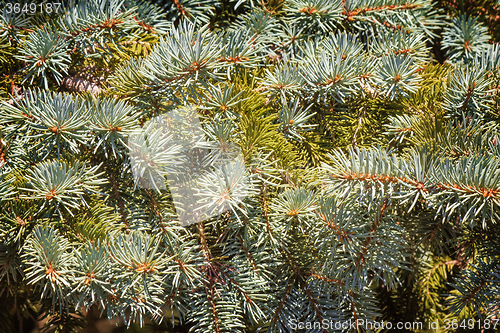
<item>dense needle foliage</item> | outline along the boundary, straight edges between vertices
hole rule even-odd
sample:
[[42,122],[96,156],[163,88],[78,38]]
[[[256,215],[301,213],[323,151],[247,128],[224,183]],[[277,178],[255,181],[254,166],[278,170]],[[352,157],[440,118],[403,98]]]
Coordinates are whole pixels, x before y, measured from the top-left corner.
[[[365,320],[400,322],[439,322],[440,332],[465,330],[445,323],[475,321],[474,329],[493,332],[500,317],[500,92],[500,4],[494,1],[366,0],[98,0],[13,2],[0,0],[0,169],[0,332],[97,332],[97,322],[108,320],[121,326],[152,332],[328,332],[337,328],[313,323]],[[365,326],[341,326],[339,331],[371,331]]]

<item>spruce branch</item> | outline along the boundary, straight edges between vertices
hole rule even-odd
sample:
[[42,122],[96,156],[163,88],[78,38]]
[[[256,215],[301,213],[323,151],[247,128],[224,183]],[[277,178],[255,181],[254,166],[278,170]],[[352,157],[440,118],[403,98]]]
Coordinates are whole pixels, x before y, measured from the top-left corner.
[[[81,0],[67,2],[60,12],[46,15],[11,14],[7,3],[0,16],[0,65],[5,73],[0,79],[0,254],[0,308],[0,330],[12,331],[29,316],[46,320],[43,330],[71,331],[92,323],[101,311],[109,320],[130,326],[147,322],[150,329],[189,330],[196,332],[302,331],[292,323],[312,323],[304,331],[325,332],[322,321],[395,320],[408,322],[497,316],[499,287],[498,236],[500,136],[498,132],[499,46],[488,44],[488,35],[477,19],[428,0],[333,1],[315,0],[230,1],[186,0]],[[111,79],[91,85],[81,73],[102,72]],[[465,1],[463,11],[469,15],[478,11]],[[186,215],[201,217],[188,225]],[[484,10],[480,21],[492,13]]]
[[94,134],[93,138],[90,142],[90,145],[94,146],[94,153],[102,146],[107,158],[110,149],[114,157],[121,156],[124,152],[128,150],[127,136],[134,133],[138,128],[137,120],[140,115],[133,107],[124,102],[111,99],[103,99],[96,97],[86,104],[86,109],[90,110],[90,125]]
[[451,26],[445,28],[443,35],[443,45],[445,49],[448,49],[447,56],[449,60],[454,62],[462,60],[467,61],[477,55],[481,54],[485,49],[486,42],[489,40],[486,27],[484,27],[474,18],[463,15],[453,19]]
[[72,165],[56,160],[41,162],[31,169],[26,177],[28,187],[20,189],[33,194],[23,194],[22,198],[42,201],[40,208],[50,207],[60,214],[62,213],[62,208],[73,216],[71,209],[87,204],[83,196],[88,193],[98,193],[100,185],[104,184],[105,180],[99,177],[102,173],[96,173],[100,166],[87,167],[85,163],[76,162]]
[[40,78],[46,90],[48,87],[48,75],[50,74],[55,80],[57,84],[61,83],[63,77],[62,73],[67,74],[67,69],[70,62],[70,58],[68,54],[69,49],[69,45],[60,34],[49,29],[44,28],[34,32],[30,33],[27,40],[21,44],[22,48],[21,55],[16,57],[20,60],[24,61],[29,65],[25,68],[28,72],[24,78],[23,83],[31,78],[30,83],[31,85],[34,79]]
[[305,139],[298,133],[312,130],[316,125],[308,124],[308,120],[316,114],[314,113],[309,113],[309,107],[302,111],[299,107],[299,100],[295,98],[295,103],[292,99],[289,103],[283,105],[279,114],[278,115],[278,120],[277,120],[280,125],[280,131],[284,133],[285,137],[289,137],[301,141]]
[[36,227],[33,231],[31,236],[27,241],[24,247],[25,254],[22,256],[27,258],[26,276],[29,282],[42,290],[41,297],[48,296],[52,296],[52,302],[54,309],[56,303],[59,303],[59,312],[62,312],[62,305],[69,305],[64,296],[68,294],[73,276],[72,264],[73,258],[67,251],[70,247],[70,243],[60,235],[58,231],[51,228],[43,227]]
[[417,91],[417,86],[420,81],[420,77],[415,72],[416,69],[412,58],[407,56],[397,55],[399,56],[390,55],[381,59],[379,72],[377,74],[377,82],[380,86],[381,92],[392,100],[393,99],[401,96],[405,97],[409,96],[409,93],[413,93]]
[[326,32],[331,31],[340,23],[342,10],[342,2],[339,0],[335,1],[315,0],[303,1],[305,0],[291,0],[286,2],[285,9],[291,23],[307,30]]

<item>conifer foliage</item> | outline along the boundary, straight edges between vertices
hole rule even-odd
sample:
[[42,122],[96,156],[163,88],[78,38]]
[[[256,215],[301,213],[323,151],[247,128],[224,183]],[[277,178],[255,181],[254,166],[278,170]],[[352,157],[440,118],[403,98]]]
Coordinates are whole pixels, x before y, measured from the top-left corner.
[[364,321],[440,323],[444,331],[457,331],[450,323],[474,323],[474,330],[500,330],[500,48],[492,21],[499,20],[499,5],[492,1],[481,1],[485,14],[467,1],[393,0],[269,0],[84,0],[20,2],[0,1],[0,221],[0,332],[92,332],[97,319],[156,332],[298,332],[373,331],[368,325],[333,325]]

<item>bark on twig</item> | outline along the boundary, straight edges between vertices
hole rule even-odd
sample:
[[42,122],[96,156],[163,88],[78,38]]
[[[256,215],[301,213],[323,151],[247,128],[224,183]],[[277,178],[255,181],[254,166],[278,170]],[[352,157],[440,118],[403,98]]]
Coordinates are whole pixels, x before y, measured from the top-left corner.
[[[64,90],[68,91],[77,92],[81,92],[86,91],[92,94],[96,94],[102,91],[102,89],[100,85],[94,82],[89,81],[85,79],[71,76],[67,76],[62,80],[61,86]],[[20,87],[14,86],[13,89],[18,97],[16,97],[7,101],[8,104],[13,105],[18,101],[24,99],[24,92],[22,92]]]
[[86,80],[84,79],[70,76],[66,76],[63,80],[61,85],[65,90],[77,92],[81,92],[86,91],[92,94],[94,94],[98,93],[102,91],[101,87],[97,84]]
[[13,104],[18,101],[23,99],[24,98],[24,94],[22,94],[18,96],[18,98],[8,100],[7,103],[11,105],[15,105]]

